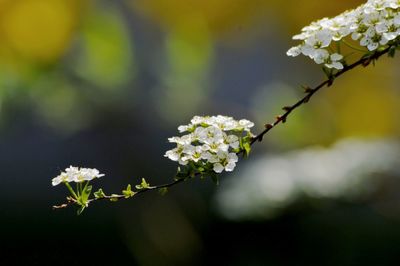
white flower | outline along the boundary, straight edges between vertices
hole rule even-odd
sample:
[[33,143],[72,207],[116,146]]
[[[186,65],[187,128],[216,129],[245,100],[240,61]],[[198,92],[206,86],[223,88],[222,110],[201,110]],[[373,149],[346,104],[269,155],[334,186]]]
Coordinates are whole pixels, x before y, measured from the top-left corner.
[[206,117],[197,116],[193,117],[190,124],[179,126],[178,129],[179,133],[188,132],[186,135],[172,137],[168,139],[170,143],[176,143],[176,147],[166,152],[164,156],[183,165],[187,165],[193,162],[195,165],[204,167],[208,169],[212,168],[214,172],[219,173],[223,171],[233,171],[236,165],[238,158],[235,152],[240,146],[240,142],[244,131],[247,136],[252,136],[250,130],[255,124],[247,119],[236,120],[231,117],[219,115],[217,116],[204,116]]
[[400,14],[398,14],[393,18],[393,22],[395,26],[399,26],[400,24]]
[[301,54],[302,50],[301,51],[301,46],[296,46],[291,48],[287,51],[287,55],[290,56],[295,57]]
[[178,131],[181,133],[188,131],[190,127],[189,125],[182,125],[178,127]]
[[361,46],[367,47],[368,51],[374,51],[381,47],[385,48],[393,43],[400,35],[400,0],[369,0],[368,2],[352,10],[346,11],[339,15],[333,18],[324,18],[314,22],[302,29],[300,34],[294,35],[292,39],[301,41],[300,44],[291,48],[287,51],[287,55],[295,57],[302,54],[311,58],[318,64],[324,64],[329,68],[334,68],[339,70],[343,68],[343,64],[340,62],[343,58],[339,51],[338,46],[347,36],[351,36],[352,40],[357,40]]
[[332,40],[332,32],[329,30],[327,29],[323,29],[319,31],[316,31],[316,33],[305,40],[305,43],[315,48],[324,48],[329,46]]
[[200,136],[200,140],[207,144],[220,144],[224,142],[224,132],[219,128],[215,126],[209,126],[204,130]]
[[254,126],[254,123],[250,121],[245,119],[241,119],[240,121],[239,119],[239,124],[238,128],[242,129],[243,127],[243,130],[248,131],[250,131],[250,128]]
[[80,174],[76,176],[76,180],[78,180],[74,182],[76,182],[89,181],[95,179],[93,178],[98,178],[104,176],[104,174],[100,174],[99,170],[95,169],[87,168],[81,168],[80,170]]
[[329,52],[327,50],[323,49],[318,49],[313,51],[315,52],[309,56],[318,64],[324,63],[329,57]]
[[216,153],[217,152],[220,150],[224,151],[228,151],[229,147],[230,146],[224,143],[216,142],[209,142],[204,144],[202,149],[208,151]]
[[360,40],[360,44],[361,46],[365,46],[371,51],[376,50],[379,46],[379,42],[380,40],[366,36]]
[[97,169],[93,168],[82,168],[70,166],[70,167],[65,169],[65,172],[63,172],[58,176],[52,179],[52,185],[55,186],[61,183],[66,182],[74,182],[81,183],[81,182],[93,180],[95,178],[99,178],[105,175],[100,173]]
[[214,125],[224,131],[227,131],[235,129],[237,126],[237,121],[236,121],[231,117],[224,116],[218,115],[214,120],[213,126]]
[[184,155],[182,158],[183,161],[192,161],[197,162],[204,157],[203,152],[202,146],[198,146],[188,145],[184,148],[183,153],[184,151]]
[[335,53],[331,55],[330,56],[326,62],[325,61],[325,65],[329,68],[342,69],[343,69],[343,65],[339,61],[343,59],[343,56],[339,54]]
[[220,163],[215,163],[213,167],[213,169],[216,173],[220,173],[224,170],[224,166]]
[[191,122],[193,125],[197,125],[203,123],[204,123],[206,118],[200,116],[196,116],[192,118]]
[[167,157],[173,161],[179,161],[180,157],[181,159],[181,155],[183,152],[184,147],[185,146],[177,144],[179,145],[175,148],[166,152],[164,156]]
[[168,139],[168,141],[172,143],[176,143],[182,145],[190,144],[192,140],[191,135],[185,135],[181,137],[173,137]]
[[68,175],[65,173],[61,173],[60,175],[52,179],[52,185],[55,186],[63,182],[68,182]]
[[188,162],[188,160],[186,156],[185,155],[184,150],[188,150],[187,145],[182,145],[178,144],[177,147],[171,150],[168,150],[164,155],[164,157],[166,157],[173,161],[177,161],[178,163],[182,165],[186,165]]
[[236,163],[238,160],[238,158],[236,154],[235,153],[231,153],[220,151],[218,151],[217,156],[219,158],[219,162],[214,164],[214,171],[218,173],[224,169],[226,170],[224,171],[233,171],[236,165]]
[[235,135],[227,135],[225,139],[226,143],[230,145],[229,146],[233,148],[234,149],[238,148],[239,146],[239,138]]

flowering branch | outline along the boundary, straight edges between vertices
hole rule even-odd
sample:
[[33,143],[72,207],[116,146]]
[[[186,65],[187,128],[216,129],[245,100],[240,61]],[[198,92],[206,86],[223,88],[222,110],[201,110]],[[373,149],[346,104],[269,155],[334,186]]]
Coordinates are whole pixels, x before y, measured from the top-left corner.
[[[368,56],[365,56],[350,65],[346,65],[343,69],[334,74],[313,88],[304,85],[306,95],[291,106],[286,106],[282,108],[286,112],[281,115],[277,116],[275,121],[272,123],[265,124],[265,129],[256,136],[251,137],[249,144],[252,145],[257,141],[262,142],[264,135],[280,123],[285,123],[289,115],[296,109],[310,100],[313,95],[325,86],[331,86],[335,79],[352,69],[358,66],[366,67],[372,62],[378,59],[383,55],[388,53],[397,46],[390,46],[382,50],[373,53]],[[150,191],[157,190],[162,194],[165,194],[169,188],[187,180],[188,178],[200,175],[199,171],[194,173],[178,177],[172,182],[154,186],[150,186],[143,178],[141,185],[136,185],[136,190],[132,191],[131,189],[127,190],[122,194],[115,194],[107,195],[102,192],[102,189],[97,195],[95,192],[95,197],[87,200],[84,206],[87,207],[90,203],[101,200],[117,201],[120,199],[127,199],[139,194]],[[59,205],[54,205],[52,209],[58,209],[65,208],[71,205],[75,205],[79,203],[77,199],[69,196],[66,203]],[[241,149],[238,154],[244,152]],[[130,185],[128,185],[129,189]]]
[[[323,70],[328,78],[313,88],[304,85],[305,96],[292,105],[283,107],[284,113],[276,117],[273,123],[265,124],[265,129],[257,135],[253,135],[250,130],[255,124],[245,119],[237,121],[230,117],[218,115],[219,116],[205,117],[195,116],[188,125],[178,126],[179,133],[188,133],[180,137],[173,137],[168,139],[170,143],[175,143],[176,147],[166,152],[165,156],[181,165],[178,170],[172,182],[151,187],[143,177],[140,184],[135,186],[133,190],[129,184],[121,194],[106,195],[101,188],[92,194],[95,196],[91,198],[92,186],[88,184],[94,179],[103,176],[97,169],[70,167],[52,180],[53,186],[62,183],[66,185],[71,195],[67,197],[67,202],[53,207],[55,209],[65,208],[71,205],[78,205],[78,215],[93,202],[101,200],[117,201],[121,199],[127,199],[144,192],[158,190],[161,194],[165,194],[169,188],[191,178],[198,177],[202,178],[209,177],[218,184],[218,174],[224,171],[230,172],[234,170],[238,161],[238,154],[248,157],[252,145],[257,141],[261,142],[265,134],[280,123],[285,123],[289,115],[296,109],[310,100],[313,95],[325,86],[330,87],[336,79],[345,73],[359,66],[365,67],[377,60],[386,53],[393,58],[400,44],[400,0],[371,0],[353,10],[347,11],[331,19],[325,18],[312,23],[308,26],[303,28],[301,33],[292,38],[301,41],[300,45],[290,48],[286,55],[297,56],[302,54],[311,58],[318,64],[323,64]],[[346,62],[345,57],[341,53],[340,45],[341,43],[363,54],[360,59],[350,64]],[[345,39],[349,36],[360,44],[364,49],[356,48]],[[76,190],[71,187],[70,182],[76,182]]]
[[[106,195],[101,189],[95,192],[95,197],[87,200],[85,207],[87,207],[90,203],[101,200],[109,200],[113,202],[117,201],[121,199],[127,199],[147,191],[158,190],[161,194],[165,194],[168,188],[178,184],[186,180],[187,179],[177,179],[172,182],[154,186],[150,186],[145,180],[142,180],[142,184],[137,186],[137,190],[133,191],[130,189],[124,190],[125,193],[121,194],[116,194]],[[59,209],[66,208],[71,205],[79,204],[78,200],[74,197],[68,196],[67,198],[67,202],[59,205],[54,205],[52,209]],[[83,210],[82,211],[78,211],[79,215]],[[144,185],[145,182],[148,186]],[[127,186],[130,188],[130,185]]]
[[377,51],[367,56],[362,57],[357,61],[349,65],[345,65],[343,69],[330,76],[325,80],[318,85],[313,88],[306,86],[304,88],[306,95],[294,104],[290,106],[286,106],[282,108],[285,112],[281,115],[277,116],[275,121],[272,123],[265,124],[265,129],[251,140],[251,145],[258,141],[262,141],[265,134],[273,128],[280,123],[285,123],[288,117],[292,112],[303,104],[307,103],[313,95],[321,89],[326,86],[331,86],[336,78],[337,78],[352,69],[358,66],[366,67],[372,62],[378,59],[383,55],[393,51],[393,49],[396,49],[398,44],[387,47],[387,48]]
[[[158,190],[161,194],[165,194],[168,188],[193,177],[211,177],[214,182],[218,183],[218,178],[217,173],[224,171],[233,171],[238,160],[238,154],[244,154],[246,157],[250,151],[250,142],[253,135],[249,130],[255,124],[245,119],[237,121],[230,117],[220,116],[206,117],[195,116],[192,120],[190,124],[182,126],[178,128],[181,133],[188,132],[189,134],[179,137],[175,137],[169,138],[169,142],[176,143],[177,147],[166,152],[165,157],[178,162],[183,168],[179,167],[173,182],[155,186],[151,186],[143,177],[141,184],[135,186],[133,191],[130,184],[121,194],[116,194],[106,195],[101,188],[94,193],[94,198],[89,198],[92,188],[89,184],[91,180],[104,176],[96,169],[70,167],[52,180],[53,186],[63,183],[67,186],[71,194],[67,199],[67,203],[59,205],[53,206],[54,209],[66,208],[70,205],[79,205],[78,215],[92,202],[99,200],[107,199],[111,201],[117,201],[124,198],[126,199],[143,192],[153,190]],[[72,188],[69,182],[77,182],[77,187],[76,192]],[[86,182],[84,186],[81,185]]]

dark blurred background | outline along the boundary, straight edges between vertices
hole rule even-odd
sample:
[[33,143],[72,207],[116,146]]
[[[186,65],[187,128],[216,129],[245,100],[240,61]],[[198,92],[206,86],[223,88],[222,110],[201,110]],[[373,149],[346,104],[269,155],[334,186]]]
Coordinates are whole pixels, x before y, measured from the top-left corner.
[[68,190],[61,186],[51,187],[51,179],[70,165],[97,168],[107,175],[94,183],[95,187],[101,187],[108,193],[119,192],[128,183],[137,184],[143,176],[152,184],[168,182],[176,171],[176,164],[163,157],[164,152],[171,148],[166,139],[177,134],[176,126],[188,123],[192,116],[222,114],[256,121],[255,133],[261,131],[263,123],[270,122],[283,106],[295,102],[302,94],[300,84],[316,85],[324,78],[320,68],[306,58],[289,58],[284,54],[293,44],[290,38],[311,21],[355,7],[363,1],[162,0],[91,1],[87,0],[0,0],[0,265],[179,265],[400,265],[400,143],[398,70],[400,60],[383,58],[373,67],[351,71],[294,113],[285,125],[279,126],[254,147],[251,157],[240,162],[234,173],[222,175],[219,187],[208,180],[191,180],[173,188],[166,196],[148,192],[128,201],[95,203],[80,217],[73,208],[53,212],[51,205],[63,202]]

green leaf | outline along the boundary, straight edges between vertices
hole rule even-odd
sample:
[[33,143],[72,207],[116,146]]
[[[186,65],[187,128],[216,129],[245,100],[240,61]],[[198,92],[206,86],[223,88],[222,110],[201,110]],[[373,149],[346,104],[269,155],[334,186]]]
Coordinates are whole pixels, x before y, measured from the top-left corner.
[[68,182],[64,182],[64,183],[67,187],[74,199],[75,198],[77,201],[79,197],[78,196],[76,192],[75,194],[75,192],[71,186]]
[[118,195],[116,194],[112,194],[110,200],[111,202],[115,202],[119,200]]
[[249,131],[248,131],[246,135],[246,137],[250,140],[254,137],[252,133]]
[[232,150],[234,153],[238,153],[242,150],[240,148],[237,148]]
[[204,166],[207,171],[211,171],[212,170],[214,166],[213,163],[209,163],[209,162],[204,165]]
[[168,192],[168,188],[166,187],[162,188],[161,188],[157,191],[159,192],[161,196],[163,196]]
[[83,209],[79,211],[82,212],[83,212],[83,210],[88,204],[88,200],[91,193],[92,188],[91,184],[89,187],[89,183],[88,181],[82,190],[81,193],[78,198],[77,202]]
[[141,190],[148,189],[150,186],[150,184],[146,182],[147,181],[143,178],[142,177],[142,181],[140,185],[136,185],[136,187],[135,185],[136,189]]
[[92,190],[92,186],[90,185],[91,186],[86,185],[83,190],[82,192],[81,199],[82,199],[82,203],[86,204],[87,200],[88,200]]
[[85,209],[87,207],[83,205],[84,206],[80,206],[77,212],[77,215],[81,215]]
[[129,183],[127,187],[125,191],[124,189],[122,192],[125,197],[125,198],[129,198],[134,196],[135,194],[135,192],[131,190],[131,186]]
[[245,156],[248,157],[250,153],[251,149],[251,147],[249,142],[245,142],[243,145],[244,150],[245,152]]
[[106,196],[102,189],[100,188],[98,191],[94,192],[94,195],[96,199],[104,198]]

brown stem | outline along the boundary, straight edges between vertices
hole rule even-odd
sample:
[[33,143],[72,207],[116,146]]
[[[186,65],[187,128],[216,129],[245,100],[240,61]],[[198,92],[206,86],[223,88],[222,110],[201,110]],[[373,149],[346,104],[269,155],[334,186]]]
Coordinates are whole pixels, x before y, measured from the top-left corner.
[[326,86],[331,86],[336,78],[342,75],[352,69],[360,65],[364,67],[368,66],[372,62],[388,52],[392,47],[391,45],[383,50],[378,51],[367,57],[363,57],[357,61],[349,65],[347,65],[341,70],[337,72],[330,78],[322,82],[314,88],[307,88],[305,92],[305,96],[292,105],[290,106],[285,106],[283,109],[286,111],[281,115],[277,116],[274,122],[265,125],[265,129],[251,140],[251,145],[258,141],[262,141],[264,135],[277,125],[285,122],[292,111],[304,104],[308,102],[312,96],[322,88]]

